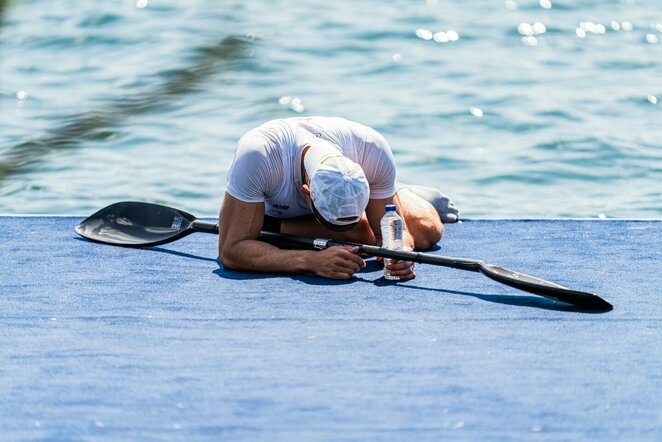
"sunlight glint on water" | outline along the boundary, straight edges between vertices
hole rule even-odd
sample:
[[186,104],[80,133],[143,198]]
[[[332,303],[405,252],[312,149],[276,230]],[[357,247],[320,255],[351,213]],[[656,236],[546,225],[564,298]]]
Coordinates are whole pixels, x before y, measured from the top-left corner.
[[518,1],[321,2],[257,1],[212,2],[140,1],[102,2],[36,0],[28,2],[1,2],[0,58],[0,213],[86,214],[118,200],[141,200],[173,205],[200,215],[215,215],[225,184],[225,175],[237,139],[250,128],[268,119],[304,115],[339,115],[371,125],[385,134],[393,146],[401,182],[438,186],[454,199],[465,217],[552,217],[633,218],[662,216],[662,109],[657,101],[662,94],[662,5],[656,0],[610,2]]

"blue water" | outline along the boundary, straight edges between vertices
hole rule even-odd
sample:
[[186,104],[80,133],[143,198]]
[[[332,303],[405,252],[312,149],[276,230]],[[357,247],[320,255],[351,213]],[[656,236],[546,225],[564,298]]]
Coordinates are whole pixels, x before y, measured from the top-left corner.
[[465,217],[482,218],[573,217],[662,218],[662,4],[659,0],[601,1],[356,1],[149,1],[17,0],[0,2],[3,9],[0,36],[0,213],[87,214],[114,201],[131,199],[165,203],[202,215],[216,215],[235,141],[248,129],[268,119],[300,115],[338,115],[368,124],[383,132],[393,146],[401,181],[440,187],[454,199]]

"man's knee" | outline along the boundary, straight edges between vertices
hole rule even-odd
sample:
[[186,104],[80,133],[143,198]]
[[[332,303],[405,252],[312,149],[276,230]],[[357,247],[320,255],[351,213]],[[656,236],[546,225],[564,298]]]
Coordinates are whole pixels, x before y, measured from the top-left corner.
[[443,234],[444,228],[438,216],[434,217],[428,217],[423,219],[419,219],[409,225],[408,228],[414,239],[414,246],[415,250],[426,250],[436,245],[440,240]]
[[442,236],[444,228],[439,215],[436,210],[431,204],[409,190],[402,191],[404,192],[399,192],[400,200],[402,204],[406,222],[410,233],[414,239],[414,246],[415,250],[423,250],[431,248],[439,242]]

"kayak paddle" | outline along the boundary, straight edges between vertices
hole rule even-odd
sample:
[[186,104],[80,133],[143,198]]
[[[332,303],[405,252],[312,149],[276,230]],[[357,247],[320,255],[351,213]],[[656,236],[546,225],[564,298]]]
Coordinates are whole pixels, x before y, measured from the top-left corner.
[[[157,204],[140,202],[119,202],[106,207],[93,214],[75,227],[75,231],[83,237],[96,242],[118,246],[139,247],[156,246],[174,241],[195,232],[218,234],[219,228],[217,223],[199,220],[194,216],[181,210]],[[531,293],[591,310],[608,311],[612,309],[612,305],[595,294],[575,290],[541,279],[487,263],[481,260],[449,257],[426,253],[392,250],[370,245],[262,231],[259,236],[260,240],[282,246],[295,246],[321,250],[334,246],[355,246],[359,248],[359,252],[368,255],[447,267],[478,272],[500,283]]]

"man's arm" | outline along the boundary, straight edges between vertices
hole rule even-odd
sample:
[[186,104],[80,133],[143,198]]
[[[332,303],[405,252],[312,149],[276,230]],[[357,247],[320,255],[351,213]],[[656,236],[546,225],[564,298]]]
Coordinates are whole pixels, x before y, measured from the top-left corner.
[[310,271],[319,276],[336,279],[349,279],[356,271],[365,266],[365,262],[356,254],[357,248],[332,247],[323,251],[291,250],[284,250],[257,239],[261,230],[264,218],[264,203],[244,203],[226,193],[219,218],[220,231],[219,240],[219,258],[224,267],[235,270],[262,272],[300,273]]
[[403,243],[404,247],[410,250],[414,250],[414,240],[408,229],[402,209],[401,202],[396,192],[396,194],[392,197],[381,199],[370,199],[366,211],[368,221],[375,235],[377,246],[382,244],[381,230],[380,223],[381,219],[385,213],[385,206],[389,204],[395,204],[397,207],[397,211],[403,221]]
[[[408,250],[413,250],[414,246],[414,240],[407,227],[402,209],[400,200],[397,193],[392,197],[381,199],[370,199],[366,211],[368,221],[376,237],[376,241],[378,245],[382,245],[382,239],[380,222],[385,212],[385,205],[394,204],[397,206],[397,212],[403,220],[403,247]],[[392,260],[389,266],[390,273],[396,276],[399,276],[401,280],[407,280],[415,278],[414,266],[413,262]]]

